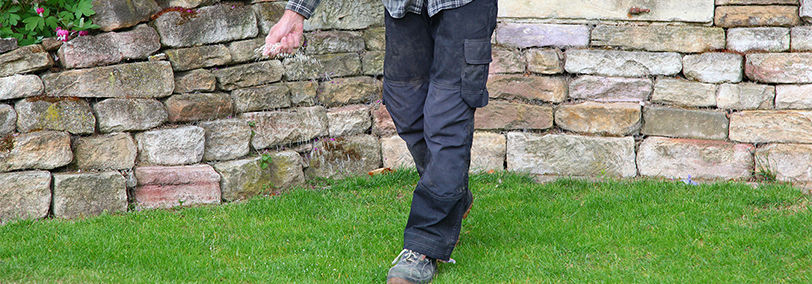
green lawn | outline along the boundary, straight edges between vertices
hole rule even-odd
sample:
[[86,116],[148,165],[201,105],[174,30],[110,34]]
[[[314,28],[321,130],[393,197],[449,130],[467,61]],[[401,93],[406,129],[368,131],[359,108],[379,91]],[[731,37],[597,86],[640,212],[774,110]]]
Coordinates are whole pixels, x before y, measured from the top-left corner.
[[[565,180],[543,185],[534,183],[530,177],[506,173],[473,175],[470,183],[475,195],[474,209],[464,222],[461,240],[453,256],[458,264],[441,264],[435,283],[560,282],[805,282],[812,282],[812,209],[808,206],[810,198],[789,187],[767,186],[756,189],[746,185],[726,184],[690,186],[677,182],[642,181],[630,182],[590,182]],[[399,253],[412,189],[417,180],[416,172],[400,171],[387,175],[310,183],[309,189],[298,189],[280,196],[256,198],[247,202],[227,205],[109,215],[74,221],[57,220],[27,221],[0,227],[0,283],[13,282],[300,282],[383,282],[391,260]]]

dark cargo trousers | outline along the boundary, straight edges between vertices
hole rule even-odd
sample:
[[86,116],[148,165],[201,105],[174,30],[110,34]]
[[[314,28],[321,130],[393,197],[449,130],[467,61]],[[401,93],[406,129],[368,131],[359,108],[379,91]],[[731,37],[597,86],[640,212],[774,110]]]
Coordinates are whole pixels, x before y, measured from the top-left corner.
[[496,25],[497,0],[475,0],[459,8],[444,10],[430,18],[424,6],[422,14],[407,13],[403,18],[395,19],[386,11],[386,52],[384,66],[384,80],[383,101],[392,117],[399,135],[406,143],[416,165],[420,178],[413,195],[410,213],[404,235],[404,248],[413,250],[439,260],[448,260],[458,240],[463,215],[472,201],[472,196],[468,188],[468,174],[473,136],[475,109],[488,103],[486,84],[488,73],[488,65],[491,61],[491,36]]

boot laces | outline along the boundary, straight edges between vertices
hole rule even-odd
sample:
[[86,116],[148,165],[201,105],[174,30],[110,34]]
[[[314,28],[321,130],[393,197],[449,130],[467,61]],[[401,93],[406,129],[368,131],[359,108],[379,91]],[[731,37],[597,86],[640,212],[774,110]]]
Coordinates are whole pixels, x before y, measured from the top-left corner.
[[421,255],[420,254],[408,249],[403,249],[397,257],[393,260],[392,265],[396,264],[399,260],[404,259],[408,262],[413,262],[418,261]]

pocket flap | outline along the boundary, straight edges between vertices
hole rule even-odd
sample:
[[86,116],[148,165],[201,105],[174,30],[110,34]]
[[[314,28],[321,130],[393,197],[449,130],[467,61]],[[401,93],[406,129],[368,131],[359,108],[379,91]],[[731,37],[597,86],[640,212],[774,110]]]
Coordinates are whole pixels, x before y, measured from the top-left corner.
[[464,39],[464,55],[466,63],[471,64],[488,64],[492,61],[491,52],[491,46],[490,39],[487,38],[483,39]]

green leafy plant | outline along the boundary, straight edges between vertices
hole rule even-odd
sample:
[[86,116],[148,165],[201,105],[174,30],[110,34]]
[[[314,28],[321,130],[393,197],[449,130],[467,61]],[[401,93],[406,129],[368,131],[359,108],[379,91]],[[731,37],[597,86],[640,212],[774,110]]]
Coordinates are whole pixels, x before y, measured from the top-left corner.
[[262,169],[266,169],[270,167],[271,164],[273,159],[272,155],[271,155],[267,153],[263,153],[260,158],[260,166]]
[[18,1],[0,0],[0,38],[6,38],[11,37],[16,38],[21,46],[39,43],[43,38],[56,36],[65,42],[72,36],[79,36],[86,35],[90,30],[99,28],[89,17],[95,14],[92,4],[92,0],[46,0],[42,1],[22,0]]

